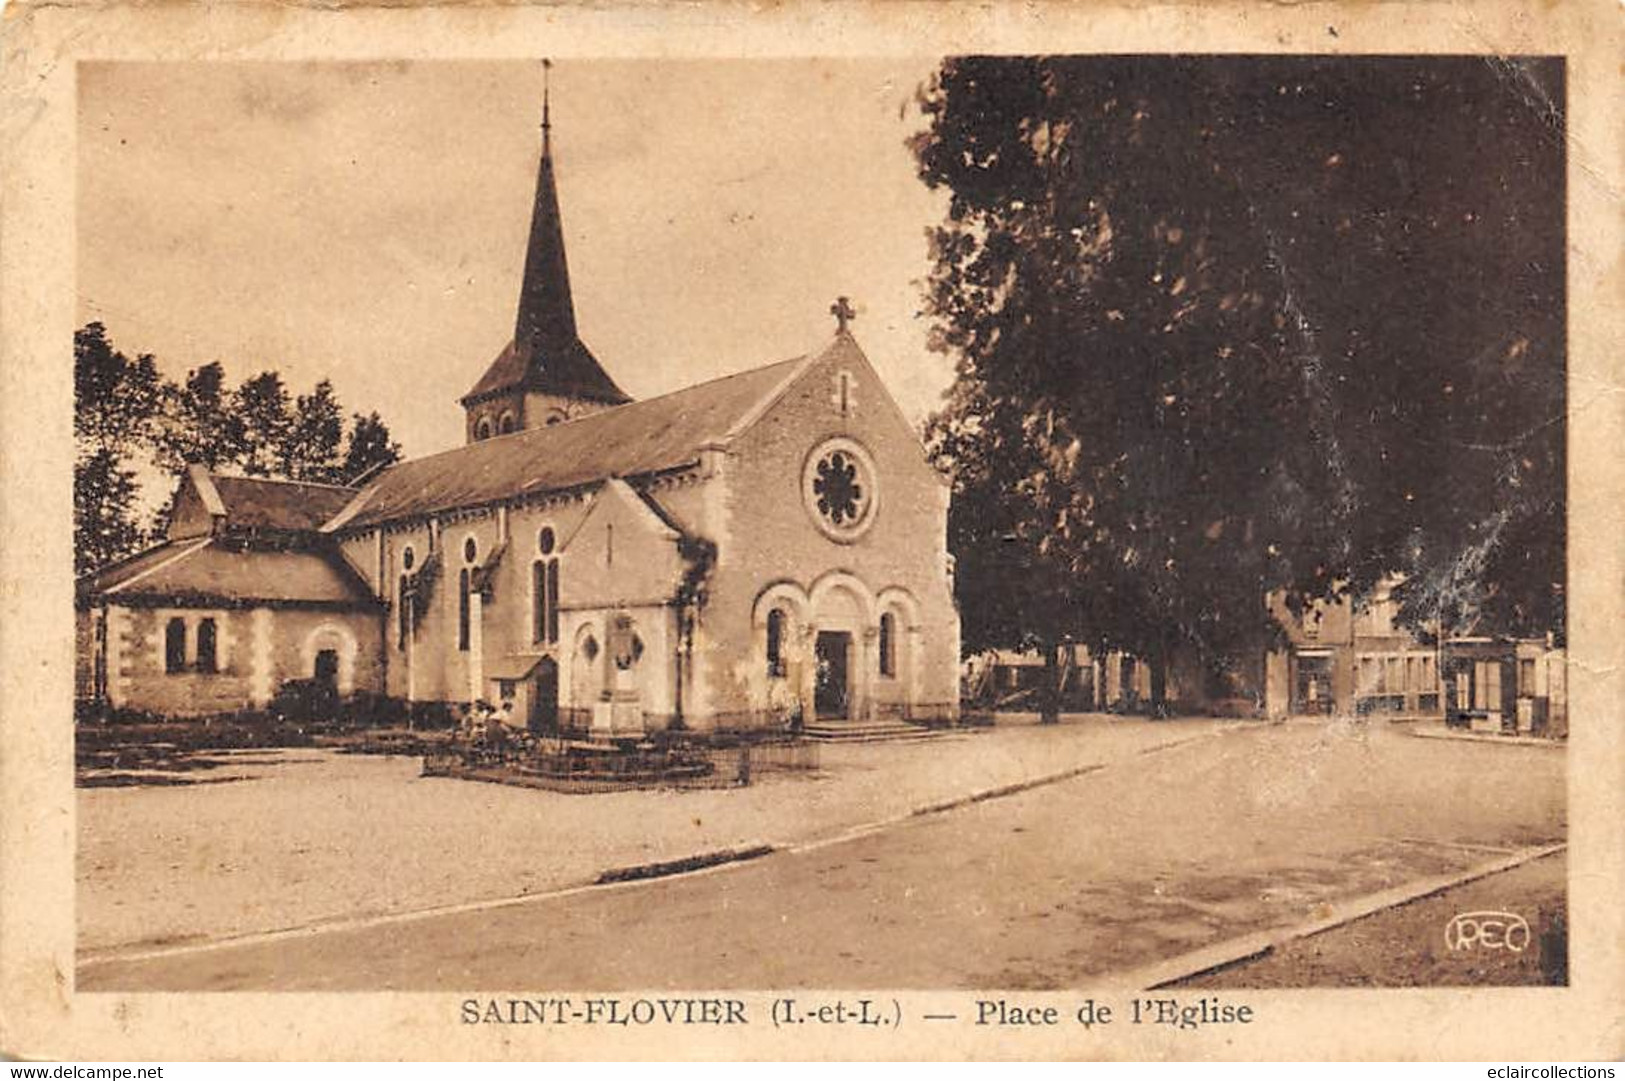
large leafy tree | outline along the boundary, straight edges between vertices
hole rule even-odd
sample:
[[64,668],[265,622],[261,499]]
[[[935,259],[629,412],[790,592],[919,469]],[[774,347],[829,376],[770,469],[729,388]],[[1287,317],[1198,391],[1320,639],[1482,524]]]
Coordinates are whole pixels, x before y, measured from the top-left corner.
[[[1561,230],[1542,209],[1541,180],[1561,171],[1540,143],[1539,120],[1520,115],[1481,63],[1189,58],[970,58],[947,61],[921,98],[929,126],[914,143],[923,180],[950,193],[948,220],[935,231],[928,299],[944,347],[958,356],[959,382],[935,424],[939,460],[955,471],[960,523],[1014,517],[1002,530],[1006,566],[1041,565],[1070,588],[1045,592],[1061,606],[1027,618],[965,604],[967,643],[1010,638],[1017,624],[1051,638],[1065,631],[1149,657],[1159,700],[1170,652],[1189,647],[1220,670],[1275,633],[1260,604],[1264,591],[1282,587],[1293,604],[1345,587],[1360,591],[1394,570],[1459,599],[1463,589],[1447,577],[1476,542],[1486,555],[1474,588],[1537,611],[1560,572],[1561,469],[1561,339],[1537,311],[1560,287]],[[1545,265],[1525,274],[1486,237],[1439,222],[1468,186],[1479,214],[1496,213],[1503,231],[1544,238]],[[1497,169],[1463,137],[1447,138],[1461,102],[1496,101],[1495,119],[1513,144],[1512,166]],[[1557,496],[1520,503],[1481,479],[1504,470],[1558,484]],[[1537,455],[1479,452],[1472,439],[1532,430],[1545,444]],[[1516,353],[1527,377],[1544,367],[1539,395],[1520,397],[1501,357]],[[1518,569],[1517,527],[1557,542]],[[980,536],[955,528],[956,553],[989,550]],[[1438,142],[1417,138],[1422,116]]]

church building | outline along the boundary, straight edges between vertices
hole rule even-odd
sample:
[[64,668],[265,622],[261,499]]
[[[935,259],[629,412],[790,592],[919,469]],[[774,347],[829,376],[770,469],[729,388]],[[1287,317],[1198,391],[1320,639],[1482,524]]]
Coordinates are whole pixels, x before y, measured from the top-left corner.
[[326,488],[187,471],[168,542],[80,583],[80,693],[108,705],[186,716],[265,708],[285,680],[326,680],[342,696],[364,691],[414,702],[512,701],[512,723],[621,739],[664,729],[745,730],[807,722],[946,721],[958,716],[959,629],[945,536],[949,488],[855,339],[846,298],[834,304],[835,334],[804,355],[633,402],[578,335],[544,107],[543,146],[513,337],[462,397],[466,445],[389,467],[355,488]]

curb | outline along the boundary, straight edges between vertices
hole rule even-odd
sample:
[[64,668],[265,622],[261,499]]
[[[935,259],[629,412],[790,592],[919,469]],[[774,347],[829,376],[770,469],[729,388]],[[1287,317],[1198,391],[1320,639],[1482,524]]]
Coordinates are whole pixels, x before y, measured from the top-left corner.
[[645,880],[682,874],[725,864],[753,860],[777,851],[777,845],[763,843],[739,849],[725,849],[674,859],[605,870],[594,879],[593,885],[598,885]]
[[1444,732],[1413,729],[1409,734],[1416,738],[1482,743],[1517,746],[1534,746],[1561,749],[1567,746],[1567,740],[1562,740],[1520,736],[1510,736],[1487,733],[1470,733]]
[[[1058,772],[975,792],[943,801],[919,805],[894,816],[846,828],[825,836],[777,844],[777,850],[794,853],[812,851],[855,840],[919,818],[960,808],[977,803],[1017,794],[1109,768],[1115,762],[1096,762],[1068,768]],[[1240,729],[1225,728],[1173,740],[1137,750],[1134,756],[1142,756],[1200,740],[1214,738]]]
[[930,804],[919,805],[913,808],[904,816],[892,821],[899,821],[939,813],[982,802],[1020,793],[1105,769],[1105,763],[1092,763],[1043,776],[975,792],[968,795]]
[[512,908],[599,891],[633,887],[662,877],[706,873],[733,863],[755,859],[779,851],[778,845],[759,843],[732,849],[724,849],[682,858],[606,870],[597,877],[542,891],[501,898],[470,901],[402,912],[378,912],[367,915],[330,918],[301,925],[204,939],[191,938],[184,941],[135,943],[78,951],[74,966],[76,971],[122,963],[134,963],[222,949],[269,944],[335,932],[363,930],[375,927],[407,924],[440,917]]
[[[963,796],[936,803],[920,805],[910,810],[905,816],[891,821],[934,814],[989,800],[1005,797],[1103,770],[1112,766],[1112,762],[1098,762],[1069,768],[1058,772],[979,791]],[[1134,752],[1135,756],[1143,756],[1168,750],[1201,740],[1219,737],[1233,731],[1241,731],[1246,729],[1219,728],[1211,731],[1176,739],[1142,748]]]
[[1566,841],[1528,849],[1456,873],[1419,880],[1335,905],[1333,915],[1291,927],[1253,933],[1190,952],[1117,975],[1104,975],[1104,981],[1149,991],[1260,958],[1284,946],[1351,923],[1385,910],[1393,909],[1566,850]]

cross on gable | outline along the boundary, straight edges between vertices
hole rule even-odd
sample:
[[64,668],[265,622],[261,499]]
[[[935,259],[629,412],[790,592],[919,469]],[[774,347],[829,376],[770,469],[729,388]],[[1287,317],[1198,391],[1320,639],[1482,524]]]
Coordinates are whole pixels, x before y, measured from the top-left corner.
[[838,332],[846,333],[849,322],[856,318],[857,314],[851,305],[848,297],[840,296],[830,307],[829,312],[836,317],[838,325]]

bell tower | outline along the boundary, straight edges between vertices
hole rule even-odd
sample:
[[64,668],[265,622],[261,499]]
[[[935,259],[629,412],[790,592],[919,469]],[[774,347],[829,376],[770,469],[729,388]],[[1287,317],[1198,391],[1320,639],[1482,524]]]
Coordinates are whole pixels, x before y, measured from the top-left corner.
[[550,90],[545,80],[551,61],[544,61],[544,90],[541,156],[513,338],[470,392],[462,398],[469,443],[527,428],[540,427],[631,401],[607,373],[580,338],[576,326],[551,149]]

